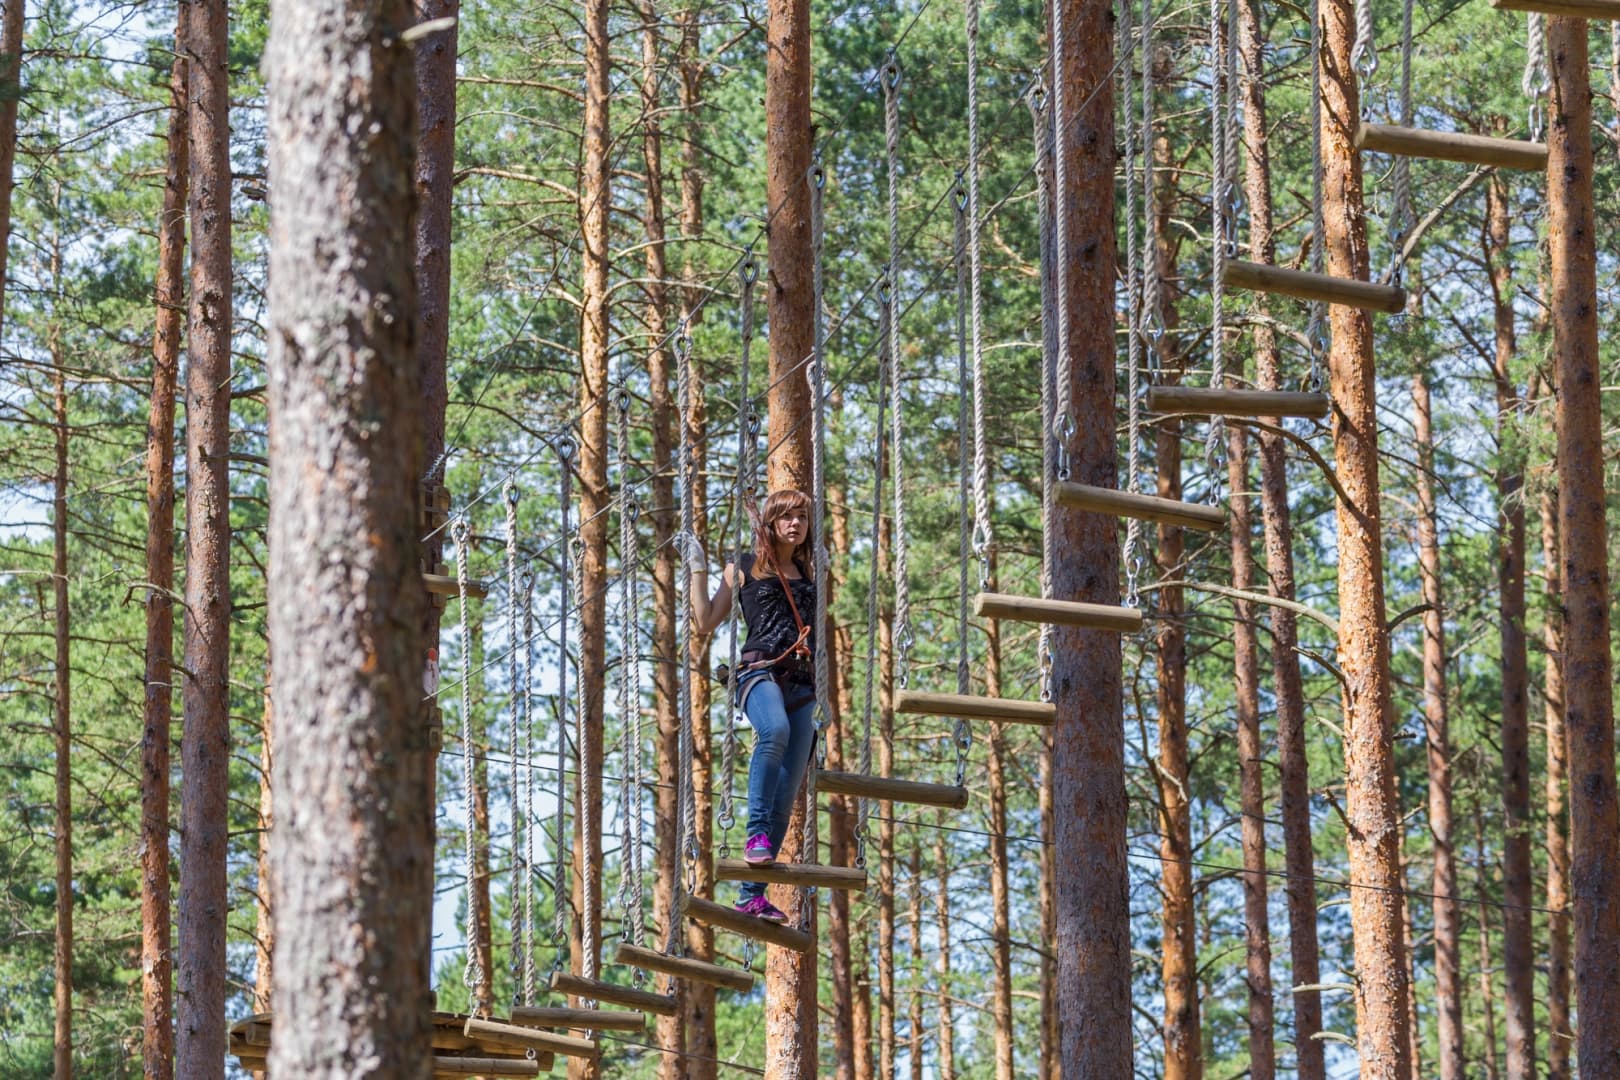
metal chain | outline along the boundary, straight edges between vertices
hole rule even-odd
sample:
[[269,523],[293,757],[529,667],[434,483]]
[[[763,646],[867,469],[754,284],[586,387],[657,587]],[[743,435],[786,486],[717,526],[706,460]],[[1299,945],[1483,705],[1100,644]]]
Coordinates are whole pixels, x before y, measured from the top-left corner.
[[[1312,53],[1310,107],[1312,170],[1312,227],[1310,260],[1312,273],[1324,274],[1325,262],[1322,123],[1321,64],[1323,45],[1320,0],[1312,0],[1311,11],[1312,26],[1311,49]],[[1327,304],[1320,300],[1310,302],[1306,334],[1310,350],[1309,389],[1319,394],[1324,388],[1324,363],[1328,347]]]
[[900,269],[899,182],[899,88],[902,73],[892,53],[884,68],[882,81],[885,104],[885,130],[888,234],[888,260],[884,277],[879,286],[882,351],[886,354],[892,395],[890,452],[893,476],[893,567],[895,598],[894,633],[896,683],[902,688],[910,685],[910,655],[914,644],[909,587],[908,531],[905,510],[905,486],[903,420],[903,378],[899,332],[900,306],[897,301]]
[[471,660],[467,597],[469,525],[465,517],[457,517],[452,527],[457,573],[461,648],[465,673],[460,681],[461,737],[463,752],[464,868],[469,929],[464,978],[472,1003],[482,1000],[487,983],[474,939],[477,929],[471,922],[476,907],[474,902],[475,854],[475,755],[472,726]]
[[968,240],[971,290],[972,368],[974,431],[974,498],[975,514],[974,547],[979,559],[981,585],[987,584],[989,577],[989,553],[993,538],[989,509],[989,467],[985,436],[986,384],[982,350],[981,259],[979,236],[979,179],[978,62],[979,0],[966,0],[968,146],[967,187]]

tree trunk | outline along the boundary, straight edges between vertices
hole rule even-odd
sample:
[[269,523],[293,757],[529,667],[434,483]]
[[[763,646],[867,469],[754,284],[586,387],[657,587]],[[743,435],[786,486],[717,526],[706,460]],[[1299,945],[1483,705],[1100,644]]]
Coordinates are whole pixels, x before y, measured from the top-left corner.
[[[1126,837],[1121,641],[1116,633],[1060,626],[1053,629],[1053,684],[1058,716],[1053,734],[1057,987],[1062,1071],[1065,1076],[1130,1076],[1132,1071],[1131,974]],[[1112,13],[1103,0],[1058,0],[1056,17],[1065,19],[1069,40],[1057,72],[1064,100],[1076,108],[1072,116],[1057,115],[1056,152],[1066,157],[1068,181],[1054,196],[1067,201],[1067,253],[1057,271],[1067,276],[1068,309],[1058,316],[1067,322],[1072,369],[1070,391],[1079,433],[1070,443],[1076,481],[1109,488],[1117,485],[1114,432],[1115,349],[1113,319],[1115,265]],[[1110,517],[1060,507],[1055,516],[1054,595],[1070,600],[1116,604],[1119,592],[1118,524]]]
[[274,817],[274,789],[271,782],[274,762],[274,712],[269,667],[263,694],[262,727],[259,779],[258,830],[255,900],[255,960],[252,1008],[254,1013],[270,1012],[273,982],[274,921],[270,901],[273,881],[271,839]]
[[[68,461],[69,437],[65,356],[54,324],[50,331],[51,339],[55,460],[52,525],[53,540],[54,692],[54,849],[55,859],[54,1014],[53,1051],[55,1080],[70,1080],[73,1074],[72,1016],[73,1006],[74,879],[73,874],[71,734],[71,639],[68,581]],[[53,288],[61,288],[60,236],[54,237],[51,261]],[[60,210],[60,187],[56,199]]]
[[[1403,947],[1409,961],[1408,975],[1414,988],[1408,995],[1408,1020],[1410,1080],[1424,1080],[1425,1075],[1422,1058],[1422,1042],[1417,1005],[1413,916],[1413,904],[1409,902],[1403,905]],[[1403,828],[1401,847],[1401,878],[1404,888],[1409,888],[1408,862],[1405,849],[1406,835]]]
[[1062,1065],[1057,1001],[1056,906],[1056,862],[1054,849],[1055,823],[1053,759],[1054,754],[1051,736],[1043,731],[1038,736],[1041,741],[1038,801],[1043,842],[1039,851],[1040,871],[1039,915],[1043,945],[1040,956],[1041,985],[1040,990],[1040,1076],[1045,1080],[1057,1080],[1061,1075]]
[[[585,106],[579,209],[583,250],[580,405],[582,444],[579,451],[580,489],[580,535],[583,543],[580,600],[580,704],[576,742],[577,763],[573,898],[576,913],[569,943],[574,971],[592,978],[600,971],[602,892],[602,798],[608,511],[611,501],[607,477],[609,392],[610,318],[609,305],[611,172],[609,118],[610,49],[607,0],[588,0],[585,9]],[[593,1080],[600,1075],[598,1061],[570,1057],[567,1070],[571,1080]]]
[[[159,263],[156,287],[157,306],[154,329],[152,386],[147,437],[147,460],[146,635],[142,749],[141,876],[143,1043],[143,1074],[151,1080],[171,1080],[174,1064],[170,858],[170,783],[173,645],[175,407],[184,298],[184,258],[188,169],[184,18],[188,5],[181,5],[177,18],[176,53],[172,71],[163,210],[159,226]],[[0,172],[0,185],[10,175]]]
[[[1305,749],[1303,687],[1299,660],[1296,616],[1291,610],[1274,606],[1268,611],[1273,640],[1273,669],[1288,916],[1291,977],[1294,985],[1317,985],[1320,981],[1314,859],[1310,814],[1308,761]],[[1248,206],[1251,259],[1268,264],[1275,262],[1264,80],[1261,76],[1265,40],[1257,0],[1240,3],[1240,48],[1247,77],[1240,82],[1244,93],[1245,195]],[[1271,594],[1280,600],[1294,601],[1295,583],[1285,441],[1278,433],[1262,432],[1258,435],[1266,560]],[[1325,1080],[1324,1045],[1316,1036],[1322,1029],[1322,1007],[1317,990],[1293,994],[1295,1066],[1299,1080]],[[1261,318],[1254,330],[1257,382],[1260,389],[1277,390],[1284,386],[1274,330]],[[1263,316],[1269,311],[1263,294],[1256,294],[1257,311]]]
[[[1409,967],[1405,958],[1399,854],[1399,809],[1395,793],[1388,630],[1385,609],[1371,314],[1363,310],[1336,305],[1331,308],[1332,343],[1329,353],[1336,469],[1343,494],[1337,504],[1340,623],[1338,660],[1348,682],[1343,703],[1348,863],[1351,878],[1367,886],[1351,892],[1358,1042],[1362,1075],[1367,1080],[1407,1080],[1410,1072],[1408,1022]],[[1336,277],[1368,280],[1369,268],[1360,158],[1352,143],[1360,107],[1359,92],[1350,58],[1354,19],[1350,0],[1336,0],[1321,7],[1323,54],[1321,68],[1324,223],[1327,271]]]
[[[1246,873],[1243,879],[1249,1055],[1250,1080],[1272,1080],[1275,1074],[1274,1024],[1265,824],[1264,746],[1260,729],[1259,672],[1256,604],[1238,599],[1234,604],[1236,621],[1233,633],[1238,755],[1240,772],[1243,859]],[[1245,591],[1253,589],[1255,570],[1252,535],[1248,441],[1244,427],[1228,425],[1229,518],[1233,588]]]
[[1421,369],[1413,378],[1414,437],[1419,461],[1416,475],[1418,555],[1423,601],[1428,607],[1423,616],[1423,698],[1428,786],[1428,823],[1432,848],[1432,906],[1435,947],[1435,982],[1440,1080],[1462,1080],[1464,1073],[1463,981],[1461,974],[1461,913],[1456,899],[1459,887],[1455,858],[1446,660],[1440,548],[1433,480],[1434,455],[1429,388]]
[[1546,906],[1549,910],[1548,923],[1547,981],[1547,1080],[1570,1080],[1570,1051],[1573,1040],[1569,1014],[1570,972],[1569,860],[1565,784],[1569,766],[1564,720],[1563,641],[1557,499],[1556,491],[1544,488],[1539,499],[1544,578],[1546,595],[1543,640],[1546,657],[1544,677],[1544,718],[1547,735],[1545,792],[1547,869]]
[[[852,949],[851,897],[848,890],[830,890],[828,911],[827,950],[832,998],[834,1075],[839,1080],[854,1080],[857,1056],[855,1018],[857,986]],[[853,648],[850,628],[846,623],[836,629],[833,671],[836,678],[837,721],[826,728],[828,770],[847,771],[844,719],[854,715],[851,679]],[[855,848],[856,800],[840,795],[827,797],[830,865],[851,866]],[[834,508],[829,524],[833,568],[846,567],[851,547],[847,494],[829,480],[827,495],[828,508]],[[843,413],[842,391],[831,392],[829,410],[835,417]],[[847,584],[842,573],[836,573],[834,583],[841,589]]]
[[1547,33],[1551,73],[1548,179],[1548,230],[1552,275],[1553,349],[1556,362],[1558,464],[1565,633],[1565,723],[1571,774],[1571,890],[1573,902],[1579,1063],[1597,1076],[1620,1060],[1620,948],[1620,821],[1617,815],[1609,609],[1599,356],[1597,343],[1591,101],[1586,20],[1551,17]]
[[1502,794],[1505,817],[1503,848],[1503,929],[1508,1080],[1530,1080],[1534,1073],[1535,1052],[1533,902],[1530,838],[1530,781],[1528,725],[1528,670],[1525,586],[1526,536],[1521,439],[1516,421],[1523,404],[1510,367],[1516,350],[1507,194],[1505,185],[1498,176],[1486,187],[1487,216],[1484,247],[1494,301],[1494,380],[1496,389],[1498,460],[1496,478],[1499,512],[1497,571],[1501,659],[1501,712]]
[[921,846],[914,833],[909,863],[910,881],[908,916],[910,940],[909,957],[910,976],[908,1019],[908,1057],[911,1080],[924,1080],[924,1015],[922,985],[923,951],[922,940],[922,899]]
[[[894,951],[895,923],[895,842],[894,803],[880,800],[876,805],[878,832],[877,958],[878,982],[877,1009],[877,1077],[888,1080],[895,1076],[896,1035]],[[893,776],[893,740],[894,654],[892,592],[886,592],[880,602],[878,663],[879,667],[878,741],[872,752],[878,776]],[[881,517],[878,567],[882,582],[893,564],[889,556],[892,537],[891,518]]]
[[1483,811],[1483,799],[1475,802],[1476,847],[1475,862],[1476,893],[1478,898],[1479,950],[1479,972],[1483,1019],[1483,1038],[1484,1042],[1483,1063],[1486,1080],[1498,1080],[1499,1074],[1493,981],[1491,975],[1493,960],[1490,919],[1493,906],[1488,896],[1486,866],[1486,835]]
[[184,620],[184,665],[182,767],[177,1073],[188,1078],[222,1077],[225,1057],[226,943],[230,739],[228,671],[231,597],[229,575],[230,522],[229,459],[232,320],[231,177],[229,151],[228,20],[225,0],[196,0],[187,17],[188,128],[191,175],[189,206],[193,243],[186,393],[186,562]]
[[[773,447],[767,462],[770,489],[793,488],[808,491],[811,486],[811,396],[803,365],[814,349],[815,319],[812,273],[815,255],[811,233],[809,172],[812,152],[810,6],[808,0],[769,0],[766,23],[766,202],[769,219],[767,310],[770,329],[770,388],[767,395],[768,429]],[[771,946],[766,949],[766,1072],[775,1080],[812,1080],[817,1070],[816,954]],[[804,799],[798,800],[778,858],[784,861],[814,861],[817,853],[805,850]],[[790,923],[815,933],[815,904],[806,890],[792,890],[784,909]],[[828,634],[818,634],[821,648],[829,647]],[[817,620],[825,627],[827,613],[817,612]]]
[[0,12],[0,328],[4,325],[6,289],[9,279],[7,252],[11,227],[11,211],[18,111],[22,87],[21,75],[23,51],[25,42],[25,13],[23,0],[6,0]]
[[936,961],[938,1024],[936,1070],[937,1080],[955,1080],[954,1023],[950,928],[950,896],[951,878],[949,856],[946,841],[946,815],[942,809],[938,814],[933,851],[937,886],[935,908],[938,956]]
[[[1012,997],[1011,941],[1011,906],[1007,842],[1008,806],[1005,762],[1008,751],[1003,725],[991,725],[988,734],[987,777],[989,809],[988,836],[991,901],[991,959],[994,975],[990,1011],[994,1027],[994,1080],[1014,1080],[1014,1043]],[[1002,696],[1000,622],[988,619],[984,625],[986,636],[986,696],[993,698]],[[998,579],[995,555],[992,548],[988,588],[994,590]],[[1042,845],[1040,856],[1044,873],[1046,845]],[[1042,942],[1051,942],[1043,933]],[[945,891],[943,877],[940,888]]]
[[267,51],[269,168],[278,211],[271,238],[269,360],[271,430],[269,627],[278,712],[298,719],[298,737],[281,739],[274,762],[278,820],[272,839],[272,904],[277,920],[271,1075],[423,1078],[431,1072],[428,1028],[433,856],[430,815],[421,807],[433,758],[424,735],[422,608],[417,501],[422,457],[413,234],[414,91],[411,55],[396,44],[399,28],[412,20],[406,0],[367,5],[339,0],[288,0],[278,8]]

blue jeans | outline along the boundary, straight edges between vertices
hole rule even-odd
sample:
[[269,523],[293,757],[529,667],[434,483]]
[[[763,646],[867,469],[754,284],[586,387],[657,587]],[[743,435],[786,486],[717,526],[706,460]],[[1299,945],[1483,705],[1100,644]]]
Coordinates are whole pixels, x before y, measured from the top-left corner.
[[[749,769],[747,835],[768,834],[773,854],[779,850],[787,832],[792,810],[805,776],[815,738],[814,697],[788,711],[781,687],[764,672],[747,681],[744,711],[756,734]],[[764,894],[765,884],[760,882],[743,882],[739,894],[743,901]]]

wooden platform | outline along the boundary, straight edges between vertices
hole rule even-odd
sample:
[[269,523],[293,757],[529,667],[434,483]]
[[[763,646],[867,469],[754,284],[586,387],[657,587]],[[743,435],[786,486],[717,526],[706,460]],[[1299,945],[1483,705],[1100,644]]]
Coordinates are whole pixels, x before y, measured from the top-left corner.
[[676,977],[743,992],[751,991],[754,983],[754,974],[690,958],[670,956],[621,941],[614,956],[617,962]]
[[864,891],[867,886],[867,874],[863,869],[800,863],[777,863],[761,866],[751,866],[741,859],[716,859],[715,876],[718,881],[754,881],[803,887],[842,889],[853,891]]
[[682,912],[686,917],[701,924],[726,930],[777,946],[800,952],[810,952],[815,942],[809,933],[786,925],[746,915],[732,907],[699,897],[687,895],[682,900]]
[[566,972],[554,972],[549,983],[550,992],[597,1001],[603,1001],[625,1006],[656,1015],[675,1016],[678,1008],[673,997],[601,980],[588,979]]
[[1303,392],[1179,387],[1150,387],[1146,397],[1148,411],[1166,414],[1218,415],[1249,418],[1288,417],[1319,419],[1326,417],[1331,409],[1331,402],[1327,395]]
[[969,794],[967,788],[845,772],[819,771],[815,782],[819,791],[878,800],[961,809],[967,805]]
[[1595,20],[1620,20],[1620,3],[1615,0],[1492,0],[1493,8],[1503,11],[1526,12],[1538,12],[1546,14]]
[[1002,593],[980,593],[974,599],[975,614],[982,617],[1045,624],[1074,626],[1092,629],[1131,633],[1141,629],[1143,621],[1141,610],[1091,603],[1016,596]]
[[1056,706],[1049,702],[1029,701],[981,696],[898,690],[895,697],[894,711],[903,714],[960,717],[998,722],[1021,723],[1049,726],[1055,722]]
[[1224,284],[1231,288],[1285,295],[1398,315],[1405,310],[1407,299],[1405,290],[1396,286],[1339,278],[1334,276],[1239,260],[1231,260],[1226,263]]
[[[440,1077],[487,1076],[494,1077],[532,1077],[551,1070],[554,1060],[553,1053],[537,1050],[534,1058],[528,1057],[528,1047],[514,1049],[478,1035],[467,1035],[464,1030],[468,1017],[464,1014],[434,1012],[432,1021],[431,1040],[433,1076]],[[232,1025],[228,1037],[228,1053],[238,1058],[245,1070],[264,1071],[271,1045],[272,1015],[267,1013],[248,1017]]]
[[1434,131],[1389,125],[1362,123],[1357,130],[1355,143],[1359,149],[1402,156],[1443,160],[1509,169],[1544,171],[1548,161],[1548,149],[1545,143],[1453,132]]
[[511,1018],[512,1023],[526,1026],[558,1028],[588,1031],[642,1031],[646,1024],[646,1012],[588,1008],[513,1006]]
[[1155,522],[1203,531],[1214,531],[1226,527],[1226,513],[1221,508],[1114,489],[1070,482],[1058,482],[1055,491],[1056,501],[1069,507],[1121,517]]

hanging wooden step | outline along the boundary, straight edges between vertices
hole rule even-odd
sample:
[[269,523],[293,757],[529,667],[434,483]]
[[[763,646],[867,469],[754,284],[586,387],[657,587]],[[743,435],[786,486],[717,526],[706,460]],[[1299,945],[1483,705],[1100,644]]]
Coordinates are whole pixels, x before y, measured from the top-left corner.
[[[441,574],[423,573],[423,581],[430,595],[458,599],[460,594],[458,580],[454,577]],[[485,598],[488,591],[487,583],[479,580],[468,580],[467,585],[467,594],[469,598]]]
[[447,1055],[434,1055],[432,1076],[436,1078],[466,1077],[535,1077],[551,1071],[554,1061],[551,1054],[543,1054],[534,1059],[520,1058],[497,1058]]
[[1204,531],[1219,530],[1227,524],[1225,510],[1217,507],[1065,481],[1058,483],[1055,492],[1056,500],[1063,505],[1084,510]]
[[1317,419],[1325,418],[1331,409],[1331,401],[1326,394],[1285,391],[1180,387],[1149,387],[1145,403],[1149,411],[1165,414],[1189,414],[1260,418],[1265,417],[1291,417]]
[[815,940],[809,933],[786,925],[750,916],[726,905],[702,898],[688,895],[682,900],[682,910],[685,916],[700,924],[720,928],[770,944],[804,953],[810,952]]
[[716,861],[715,876],[718,881],[754,881],[803,887],[825,888],[864,891],[867,886],[867,874],[863,869],[800,863],[776,863],[760,866],[751,866],[745,860],[721,858]]
[[819,771],[816,778],[817,789],[825,793],[848,795],[877,800],[962,809],[967,805],[969,794],[966,788],[948,785],[921,782],[847,772]]
[[751,990],[754,983],[754,974],[694,959],[667,956],[656,951],[621,942],[618,947],[615,958],[617,962],[668,975],[743,992]]
[[1492,0],[1492,5],[1496,10],[1520,12],[1538,12],[1546,14],[1594,20],[1620,20],[1620,0]]
[[1055,722],[1056,706],[1049,702],[1029,701],[981,696],[939,693],[929,693],[903,689],[896,693],[894,709],[897,713],[915,715],[932,715],[1049,726]]
[[[432,1015],[431,1046],[435,1056],[433,1066],[435,1075],[454,1076],[531,1076],[551,1070],[554,1054],[540,1050],[533,1059],[528,1057],[528,1047],[512,1049],[502,1044],[464,1033],[467,1015],[435,1011]],[[228,1053],[240,1060],[244,1069],[263,1071],[270,1051],[273,1016],[265,1013],[250,1016],[233,1024],[229,1032]],[[501,1071],[515,1067],[520,1071]]]
[[527,1050],[531,1049],[573,1058],[594,1059],[598,1053],[597,1043],[593,1040],[558,1034],[519,1025],[469,1016],[463,1027],[464,1035],[482,1044]]
[[552,993],[566,994],[573,997],[628,1006],[646,1013],[664,1016],[676,1016],[677,1006],[673,996],[659,994],[601,980],[588,979],[566,972],[553,972],[549,987]]
[[1452,161],[1469,164],[1521,170],[1545,170],[1549,151],[1545,143],[1453,132],[1434,131],[1390,125],[1362,123],[1357,130],[1355,143],[1358,149],[1395,155]]
[[588,1008],[513,1006],[511,1018],[513,1023],[533,1027],[550,1027],[589,1031],[638,1031],[644,1029],[646,1022],[646,1013],[639,1011],[625,1011]]
[[1347,279],[1288,268],[1239,260],[1228,260],[1223,281],[1227,287],[1285,295],[1398,315],[1405,310],[1407,299],[1405,290],[1397,286]]
[[974,610],[981,617],[1130,633],[1140,630],[1144,620],[1140,610],[1092,603],[1016,596],[1002,593],[980,593],[975,597]]

